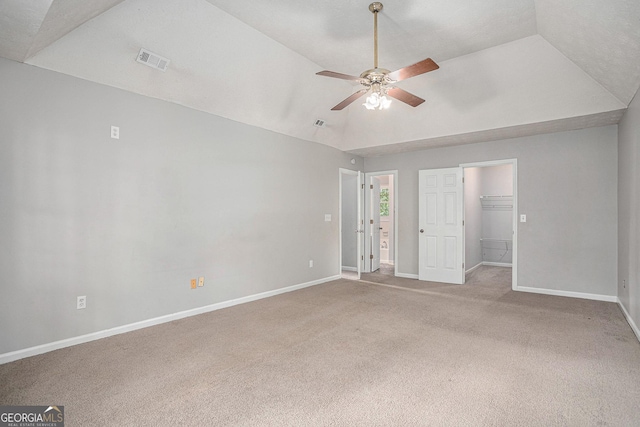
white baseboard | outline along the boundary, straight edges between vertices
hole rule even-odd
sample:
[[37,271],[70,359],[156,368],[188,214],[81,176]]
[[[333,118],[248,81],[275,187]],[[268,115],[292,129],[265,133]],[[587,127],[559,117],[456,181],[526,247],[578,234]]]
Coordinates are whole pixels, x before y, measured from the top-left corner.
[[617,302],[618,298],[615,296],[596,294],[557,290],[540,288],[526,287],[518,286],[513,290],[517,291],[534,293],[558,296],[577,298],[609,302]]
[[341,269],[345,271],[348,271],[357,272],[357,268],[355,267],[342,266]]
[[640,329],[635,323],[631,316],[626,309],[619,298],[617,298],[617,302],[621,309],[626,319],[636,336],[636,337],[640,342]]
[[154,318],[134,323],[92,333],[49,343],[11,352],[0,354],[0,364],[3,364],[59,349],[100,339],[160,324],[225,308],[301,289],[340,279],[340,275],[329,277],[287,287],[209,305]]
[[483,260],[482,265],[488,266],[507,267],[511,268],[513,264],[509,263],[505,263],[489,262],[484,261]]
[[477,264],[469,269],[465,271],[465,274],[468,274],[474,271],[483,265],[483,263],[481,262]]
[[405,278],[410,279],[419,279],[419,276],[416,274],[410,274],[397,272],[395,275],[397,277]]

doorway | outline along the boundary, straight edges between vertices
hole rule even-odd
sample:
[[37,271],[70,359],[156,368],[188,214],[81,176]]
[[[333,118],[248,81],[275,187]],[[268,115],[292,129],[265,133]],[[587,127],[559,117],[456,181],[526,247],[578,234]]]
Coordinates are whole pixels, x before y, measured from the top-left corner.
[[500,160],[459,165],[463,168],[464,184],[464,214],[465,222],[464,233],[465,249],[464,253],[466,276],[473,277],[473,273],[487,267],[502,269],[511,269],[511,287],[514,291],[517,286],[517,159],[512,159]]
[[398,208],[397,187],[397,170],[365,173],[365,197],[364,222],[365,226],[364,233],[365,238],[364,247],[364,258],[363,273],[375,273],[391,276],[396,276],[397,236],[397,212]]

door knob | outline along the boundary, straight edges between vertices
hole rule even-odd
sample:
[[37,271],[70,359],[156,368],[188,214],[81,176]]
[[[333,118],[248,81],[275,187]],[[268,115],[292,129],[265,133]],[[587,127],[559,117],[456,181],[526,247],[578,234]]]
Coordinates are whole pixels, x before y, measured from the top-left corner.
[[424,233],[424,229],[420,229],[420,233]]

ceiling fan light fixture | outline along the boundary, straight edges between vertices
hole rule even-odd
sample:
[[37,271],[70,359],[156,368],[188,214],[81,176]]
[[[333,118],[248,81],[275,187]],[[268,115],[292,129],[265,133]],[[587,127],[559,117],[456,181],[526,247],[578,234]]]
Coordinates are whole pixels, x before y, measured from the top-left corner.
[[376,109],[380,110],[384,109],[388,109],[392,101],[392,100],[381,94],[377,92],[373,92],[370,96],[366,98],[366,102],[362,104],[362,105],[369,110],[372,110]]

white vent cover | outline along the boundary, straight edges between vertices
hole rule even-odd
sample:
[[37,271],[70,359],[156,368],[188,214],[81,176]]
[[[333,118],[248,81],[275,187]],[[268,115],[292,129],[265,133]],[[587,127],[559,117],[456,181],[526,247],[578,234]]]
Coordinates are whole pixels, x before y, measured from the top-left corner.
[[319,127],[325,127],[326,125],[326,124],[325,120],[319,119],[317,119],[314,124],[314,126]]
[[139,62],[164,72],[167,68],[170,61],[167,59],[149,51],[143,48],[142,47],[136,59],[138,63]]

